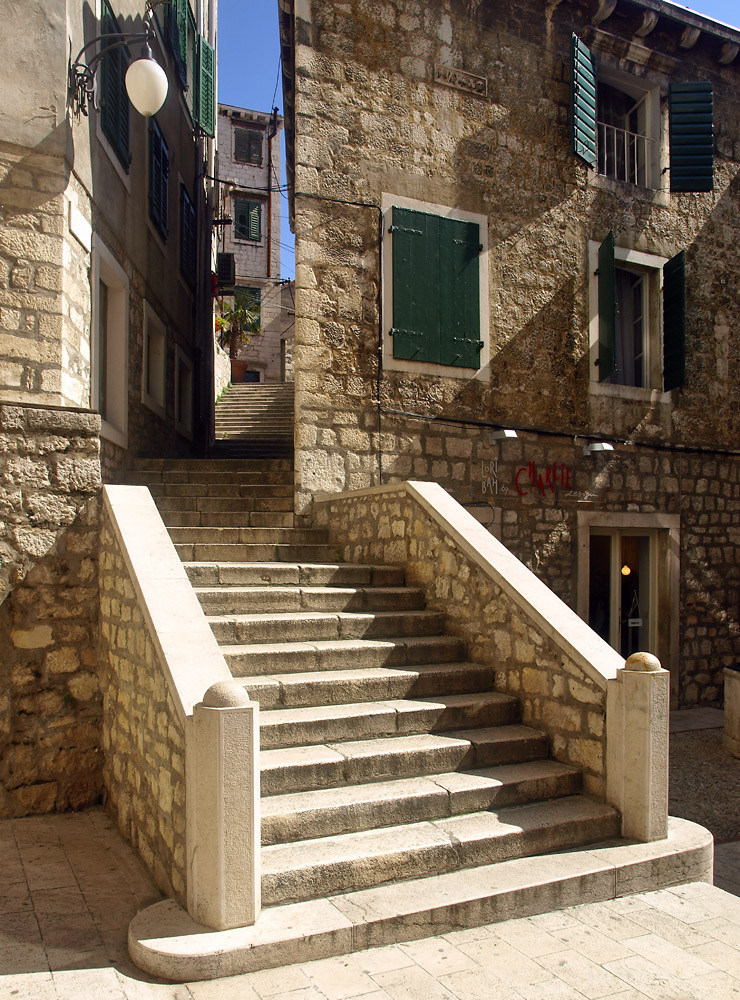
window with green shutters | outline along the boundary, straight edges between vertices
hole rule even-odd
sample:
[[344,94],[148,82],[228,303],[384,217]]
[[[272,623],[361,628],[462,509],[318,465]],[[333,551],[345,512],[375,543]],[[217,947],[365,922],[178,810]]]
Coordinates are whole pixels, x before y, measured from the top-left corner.
[[391,215],[392,255],[392,349],[393,357],[398,360],[474,369],[480,369],[482,347],[480,315],[480,254],[482,249],[479,224],[401,207],[393,207]]
[[[100,118],[102,130],[124,169],[128,172],[131,160],[129,142],[129,101],[125,85],[125,75],[130,60],[124,46],[112,50],[104,55],[99,75],[100,83]],[[101,35],[119,35],[120,29],[108,0],[102,0],[101,11]],[[104,38],[100,47],[105,53],[106,43]]]
[[242,127],[235,126],[233,131],[234,145],[234,160],[254,165],[261,165],[263,157],[263,132]]
[[611,231],[598,249],[596,275],[598,282],[598,379],[601,383],[667,391],[685,384],[685,251],[668,260],[616,249],[614,235]]
[[150,118],[149,133],[149,214],[151,220],[162,238],[166,240],[168,229],[168,190],[169,168],[169,151],[161,131],[155,120]]
[[195,207],[185,187],[181,185],[180,200],[180,266],[181,272],[191,286],[195,285],[197,260],[197,229]]
[[669,99],[669,157],[661,158],[660,92],[658,86],[648,86],[645,80],[600,63],[593,52],[574,33],[571,45],[571,143],[573,153],[599,173],[612,179],[654,189],[664,186],[662,165],[670,163],[670,190],[676,192],[712,191],[713,186],[713,106],[712,85],[708,82],[671,83]]
[[236,240],[261,241],[261,212],[263,205],[259,202],[236,197],[234,211],[233,235]]

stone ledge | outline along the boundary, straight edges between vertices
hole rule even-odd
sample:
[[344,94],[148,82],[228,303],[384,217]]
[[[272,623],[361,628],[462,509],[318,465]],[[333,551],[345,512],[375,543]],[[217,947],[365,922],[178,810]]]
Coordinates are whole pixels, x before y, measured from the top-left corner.
[[164,900],[140,912],[130,924],[128,939],[130,956],[139,968],[152,975],[179,982],[213,979],[446,933],[459,928],[542,913],[580,903],[596,902],[696,881],[712,881],[713,837],[702,827],[682,819],[670,818],[668,838],[643,845],[630,841],[612,841],[577,850],[520,859],[338,895],[323,900],[266,908],[254,926],[216,932],[195,923],[174,901]]

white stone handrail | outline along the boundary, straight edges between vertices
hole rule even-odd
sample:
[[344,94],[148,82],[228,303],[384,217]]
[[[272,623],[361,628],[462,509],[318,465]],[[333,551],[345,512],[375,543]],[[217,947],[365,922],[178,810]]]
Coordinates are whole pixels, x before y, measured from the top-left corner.
[[[145,486],[106,486],[103,490],[105,509],[125,571],[120,592],[132,594],[166,687],[166,704],[174,706],[174,727],[184,732],[185,770],[185,892],[180,894],[192,919],[205,926],[220,930],[253,924],[260,910],[259,707],[233,678],[150,493]],[[151,668],[138,650],[125,651],[142,673]],[[156,771],[145,753],[134,757],[141,771]],[[141,782],[156,789],[162,775],[142,773]],[[164,738],[157,722],[157,733],[138,734],[143,738],[162,742]],[[164,810],[161,795],[149,799],[154,809]],[[147,728],[149,714],[140,713],[138,725]],[[168,858],[154,858],[154,867],[165,865]],[[111,727],[111,743],[117,739],[115,727]],[[131,745],[121,749],[132,758]],[[166,827],[170,816],[158,816]]]

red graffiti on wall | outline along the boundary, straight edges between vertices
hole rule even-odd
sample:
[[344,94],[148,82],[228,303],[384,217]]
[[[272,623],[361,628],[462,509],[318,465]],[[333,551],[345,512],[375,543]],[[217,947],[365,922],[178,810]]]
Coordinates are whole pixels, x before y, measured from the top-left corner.
[[554,495],[556,486],[561,486],[567,489],[571,489],[571,480],[572,468],[562,463],[554,462],[539,470],[536,461],[530,461],[528,465],[518,468],[515,476],[514,483],[517,493],[521,496],[527,496],[531,490],[523,488],[524,484],[528,484],[545,497],[548,490]]

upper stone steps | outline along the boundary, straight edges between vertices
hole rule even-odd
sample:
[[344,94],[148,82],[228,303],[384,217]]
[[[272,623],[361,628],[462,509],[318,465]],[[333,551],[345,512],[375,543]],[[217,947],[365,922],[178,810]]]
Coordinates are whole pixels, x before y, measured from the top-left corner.
[[247,469],[231,472],[220,471],[174,470],[138,470],[126,476],[129,483],[143,485],[161,484],[184,485],[236,485],[259,486],[270,484],[287,486],[291,485],[288,475],[282,471],[261,471],[257,469]]
[[300,586],[404,586],[405,574],[401,567],[343,563],[329,563],[223,562],[190,562],[184,567],[192,583],[204,586],[213,586],[220,584],[227,586],[241,585],[246,586],[268,584],[279,586],[293,585]]
[[288,488],[284,495],[262,496],[257,495],[228,497],[198,496],[178,494],[172,495],[161,495],[157,497],[157,506],[162,516],[178,513],[188,514],[193,513],[203,514],[246,513],[258,512],[275,513],[288,513],[293,516],[293,501],[292,490]]
[[419,823],[405,823],[401,825],[266,847],[262,849],[262,900],[266,906],[327,896],[376,886],[400,879],[404,880],[445,873],[497,861],[561,850],[615,836],[618,832],[618,816],[610,807],[582,796],[575,796],[542,803],[531,803],[505,808],[497,812],[479,812]]
[[338,587],[219,586],[208,588],[195,588],[200,603],[207,614],[229,614],[262,612],[317,611],[345,611],[418,610],[424,606],[424,595],[418,588],[400,587],[365,587],[343,588]]
[[441,612],[423,610],[407,612],[327,612],[311,611],[289,612],[279,614],[266,612],[248,614],[206,615],[219,644],[240,644],[252,642],[267,643],[281,641],[314,641],[430,635],[440,634],[445,620]]
[[230,562],[242,563],[250,561],[262,563],[267,562],[282,562],[293,563],[298,561],[313,562],[325,557],[330,561],[337,559],[337,550],[322,544],[298,543],[239,543],[233,542],[225,542],[187,543],[183,542],[175,543],[175,548],[183,562]]
[[215,543],[223,545],[232,543],[239,544],[260,544],[327,545],[327,534],[322,529],[306,528],[286,528],[270,526],[265,528],[247,527],[223,527],[210,525],[193,527],[169,527],[169,533],[174,543]]
[[[261,499],[282,498],[293,498],[293,487],[279,482],[260,482],[255,484],[234,482],[225,483],[194,481],[181,483],[163,482],[143,483],[139,485],[147,485],[156,502],[163,497],[192,498],[215,498],[223,500],[242,498],[251,502]],[[130,483],[137,484],[133,477],[126,480]]]
[[456,771],[299,792],[265,796],[262,801],[262,843],[268,845],[396,825],[405,821],[413,822],[511,806],[534,800],[541,800],[577,794],[581,791],[582,775],[577,769],[548,758],[475,770]]
[[322,669],[304,672],[287,671],[248,675],[237,678],[253,700],[258,701],[262,709],[305,707],[322,705],[395,700],[408,697],[435,697],[455,692],[459,693],[480,692],[492,678],[490,668],[477,664],[462,662],[458,663],[432,663],[398,668],[375,667],[336,669]]
[[295,515],[291,512],[269,511],[233,511],[229,512],[197,511],[175,511],[161,510],[162,520],[167,527],[231,527],[235,528],[244,527],[255,527],[263,528],[270,527],[291,528],[295,527]]
[[519,701],[496,692],[438,696],[435,700],[405,698],[395,700],[326,705],[263,711],[260,716],[260,744],[263,749],[286,748],[347,740],[368,739],[379,736],[412,735],[426,732],[435,733],[464,728],[508,725],[520,721]]

